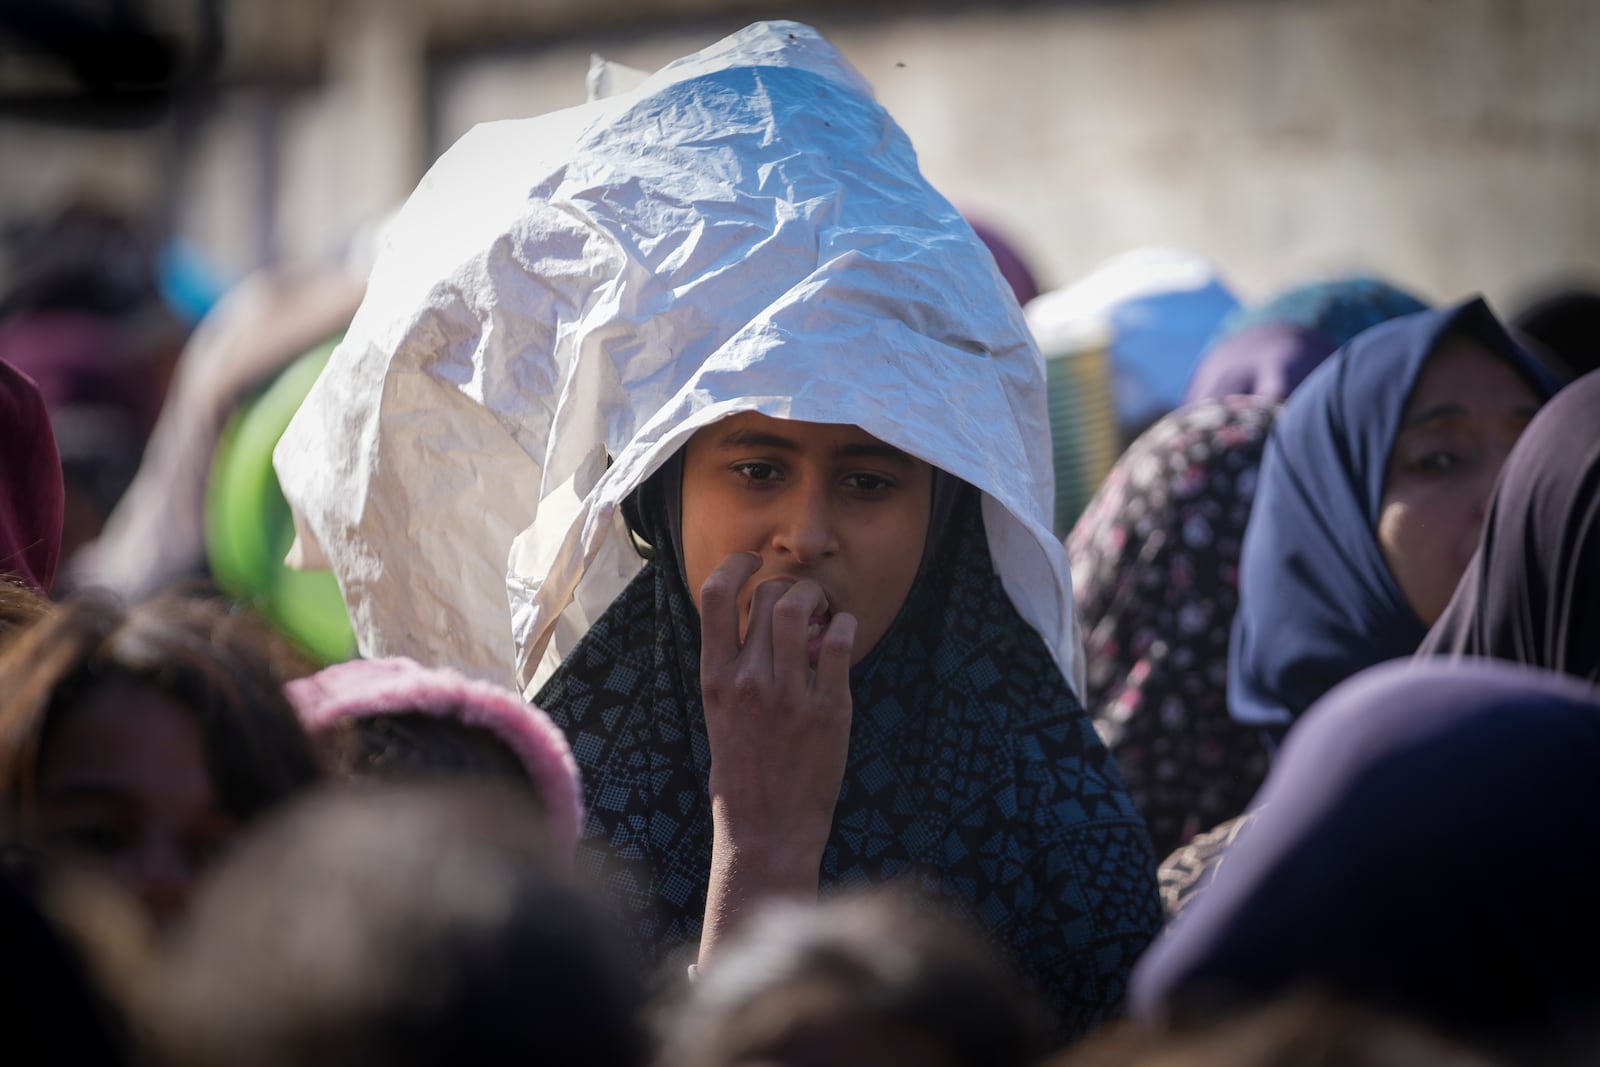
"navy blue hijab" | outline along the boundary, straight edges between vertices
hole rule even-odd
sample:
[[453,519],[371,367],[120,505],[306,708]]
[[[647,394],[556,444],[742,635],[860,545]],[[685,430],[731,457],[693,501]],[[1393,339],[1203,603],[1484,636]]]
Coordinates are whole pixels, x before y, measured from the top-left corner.
[[1241,557],[1239,602],[1230,645],[1228,699],[1230,713],[1236,721],[1281,731],[1334,685],[1372,664],[1413,654],[1427,633],[1386,563],[1376,535],[1389,459],[1412,391],[1428,359],[1448,335],[1473,338],[1520,372],[1543,401],[1558,387],[1550,373],[1512,339],[1480,297],[1448,308],[1421,312],[1386,322],[1355,337],[1310,375],[1288,400],[1268,440]]
[[1142,1022],[1185,1027],[1295,991],[1316,989],[1416,1018],[1463,1037],[1494,1037],[1500,1030],[1549,1035],[1562,1024],[1582,1024],[1600,1002],[1600,911],[1592,899],[1600,868],[1600,692],[1575,679],[1503,663],[1431,661],[1377,667],[1331,692],[1292,731],[1258,799],[1258,813],[1235,842],[1212,882],[1141,960],[1131,981],[1130,1008]]

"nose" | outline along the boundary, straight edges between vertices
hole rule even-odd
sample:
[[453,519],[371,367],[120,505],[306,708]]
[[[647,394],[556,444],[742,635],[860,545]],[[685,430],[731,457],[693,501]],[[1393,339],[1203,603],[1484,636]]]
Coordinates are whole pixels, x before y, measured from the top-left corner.
[[785,556],[800,564],[809,564],[826,558],[836,553],[839,547],[837,523],[827,487],[820,478],[808,478],[787,494],[773,528],[771,546],[781,556]]
[[183,912],[187,905],[195,877],[195,870],[181,843],[172,835],[152,832],[146,835],[133,862],[132,878],[134,892],[150,917],[159,925],[167,923]]
[[1501,470],[1511,450],[1513,442],[1497,444],[1490,454],[1490,461],[1484,464],[1471,488],[1473,495],[1472,517],[1480,526],[1486,520],[1489,504]]

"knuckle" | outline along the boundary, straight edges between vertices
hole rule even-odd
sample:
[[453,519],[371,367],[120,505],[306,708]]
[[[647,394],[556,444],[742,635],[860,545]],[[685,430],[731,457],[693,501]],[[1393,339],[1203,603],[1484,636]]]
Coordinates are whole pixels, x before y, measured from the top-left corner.
[[800,598],[786,597],[777,602],[773,610],[774,617],[788,624],[803,624],[809,619],[811,612],[811,606]]
[[734,678],[729,688],[729,694],[733,700],[740,704],[758,703],[764,695],[764,687],[759,679],[751,675],[741,674]]
[[734,587],[730,579],[724,575],[715,573],[703,583],[701,590],[702,603],[719,607],[725,606],[730,603],[734,595]]

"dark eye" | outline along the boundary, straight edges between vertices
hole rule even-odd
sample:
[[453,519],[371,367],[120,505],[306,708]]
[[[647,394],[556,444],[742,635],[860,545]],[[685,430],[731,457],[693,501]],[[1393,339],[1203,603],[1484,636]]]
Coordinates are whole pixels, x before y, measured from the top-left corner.
[[874,494],[885,492],[893,487],[893,481],[880,475],[866,472],[857,472],[846,476],[844,480],[845,487],[861,493]]
[[1436,450],[1424,454],[1413,460],[1411,465],[1415,470],[1426,473],[1445,473],[1453,470],[1460,465],[1461,459],[1455,453],[1441,450]]
[[779,471],[773,464],[757,461],[735,464],[732,469],[747,480],[755,482],[765,482],[774,480],[779,477]]
[[132,841],[132,832],[125,827],[107,823],[86,823],[60,828],[51,834],[51,839],[59,845],[82,853],[99,856],[111,856],[127,848]]

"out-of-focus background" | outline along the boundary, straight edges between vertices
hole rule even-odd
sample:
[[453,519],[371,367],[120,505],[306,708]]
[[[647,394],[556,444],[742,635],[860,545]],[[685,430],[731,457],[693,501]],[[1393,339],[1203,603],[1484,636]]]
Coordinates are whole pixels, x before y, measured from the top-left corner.
[[94,191],[148,216],[227,280],[271,260],[323,257],[405,196],[435,156],[477,121],[524,116],[581,102],[591,52],[648,70],[760,17],[792,17],[815,24],[860,68],[917,145],[927,176],[959,206],[994,222],[1029,260],[1045,289],[1067,283],[1118,251],[1155,242],[1183,245],[1212,259],[1241,297],[1261,296],[1292,279],[1353,268],[1376,269],[1438,300],[1476,289],[1510,302],[1555,278],[1600,274],[1600,4],[1579,0],[1107,0],[1096,2],[949,4],[870,2],[794,4],[733,0],[8,0],[0,68],[0,208],[7,215],[46,209],[71,192]]
[[[271,469],[271,450],[356,309],[379,227],[444,150],[476,123],[532,115],[583,102],[592,56],[649,71],[761,18],[793,18],[814,24],[856,64],[916,144],[926,174],[960,209],[1011,248],[995,252],[1019,296],[1046,356],[1057,482],[1056,528],[1065,535],[1122,447],[1153,418],[1181,402],[1199,356],[1242,313],[1299,284],[1354,275],[1383,277],[1431,304],[1482,291],[1508,319],[1548,294],[1579,289],[1545,332],[1593,354],[1600,267],[1600,5],[1587,0],[1081,0],[971,3],[818,0],[802,6],[758,0],[6,0],[0,7],[0,356],[40,381],[66,476],[64,586],[107,585],[133,596],[197,574],[254,603],[324,660],[350,655],[352,638],[333,578],[285,570],[293,526]],[[1405,294],[1384,316],[1421,304]]]

